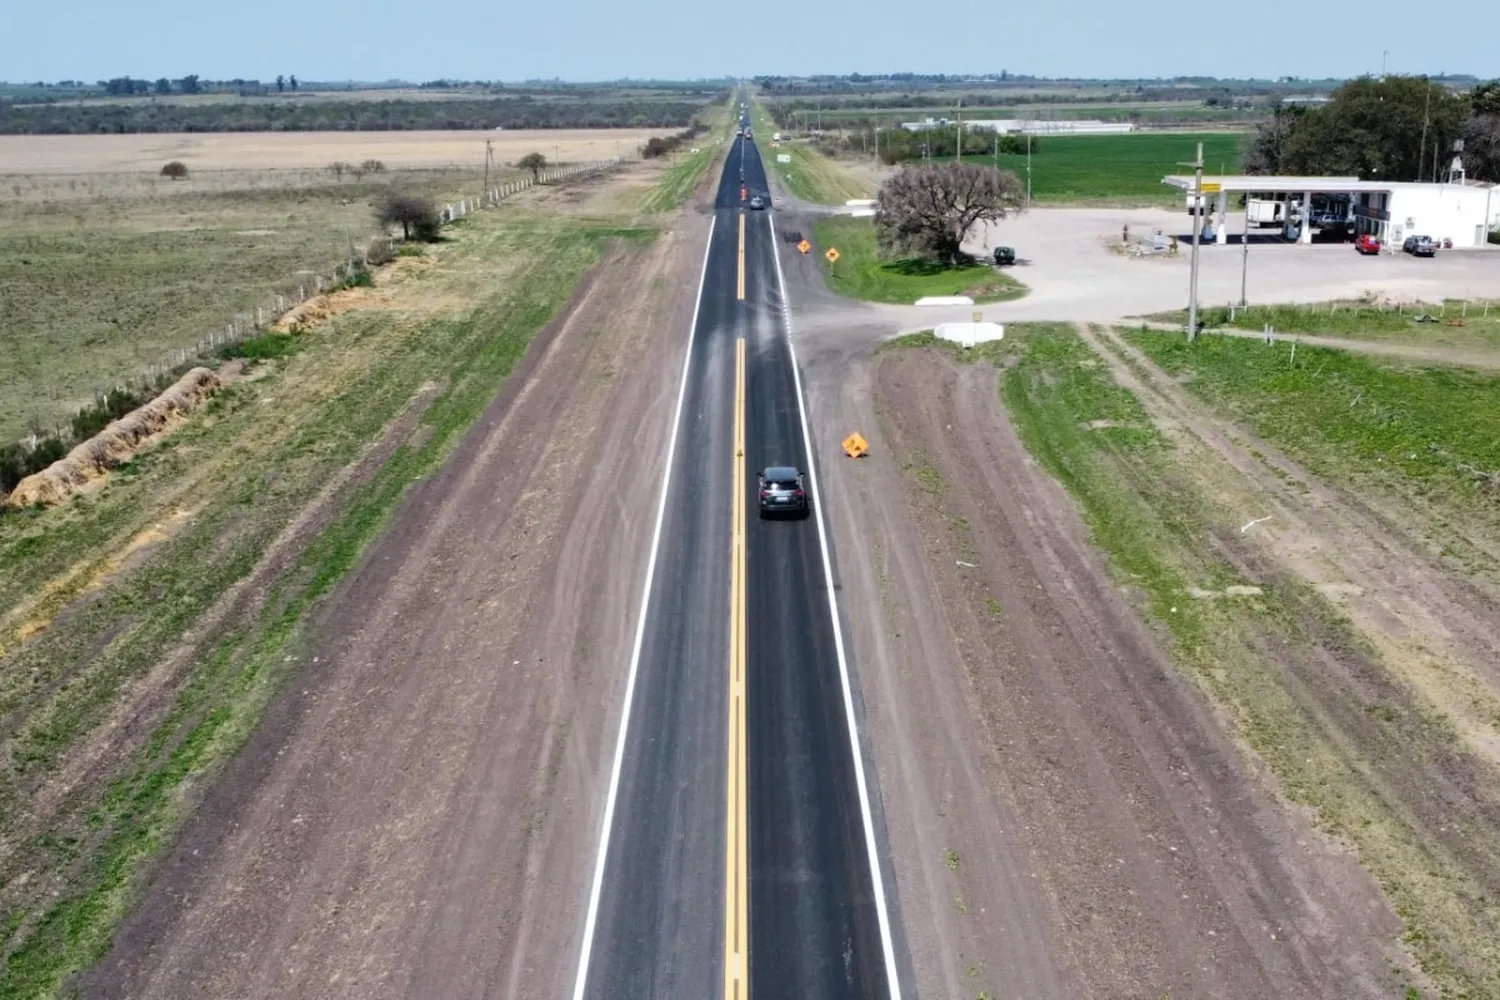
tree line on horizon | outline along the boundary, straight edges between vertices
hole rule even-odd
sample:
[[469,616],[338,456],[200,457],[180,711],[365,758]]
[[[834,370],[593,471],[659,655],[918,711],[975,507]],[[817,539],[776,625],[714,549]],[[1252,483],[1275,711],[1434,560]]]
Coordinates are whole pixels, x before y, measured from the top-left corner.
[[709,100],[656,99],[553,102],[514,98],[459,98],[437,101],[391,99],[305,102],[138,103],[56,104],[0,104],[0,134],[86,134],[261,131],[371,131],[588,128],[662,128],[690,126],[708,104]]
[[1328,103],[1312,107],[1278,103],[1269,120],[1260,125],[1247,154],[1246,171],[1253,174],[1346,176],[1395,182],[1444,180],[1456,153],[1455,142],[1462,142],[1461,156],[1467,178],[1500,183],[1500,80],[1480,85],[1464,93],[1431,78],[1415,76],[1389,76],[1382,79],[1367,77],[1347,82],[1333,92]]

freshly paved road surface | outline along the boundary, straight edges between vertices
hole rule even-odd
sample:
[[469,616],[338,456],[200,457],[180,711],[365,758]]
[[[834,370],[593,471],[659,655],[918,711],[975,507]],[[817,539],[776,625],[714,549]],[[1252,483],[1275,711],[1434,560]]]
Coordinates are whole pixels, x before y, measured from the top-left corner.
[[[763,521],[758,518],[754,476],[769,464],[808,465],[777,271],[773,213],[746,209],[748,196],[770,194],[754,142],[736,138],[720,182],[665,506],[599,897],[581,993],[592,1000],[816,997],[822,1000],[885,998],[890,989],[816,519]],[[748,991],[733,971],[746,936],[739,928],[748,909]],[[742,622],[744,659],[733,658],[731,645]],[[732,677],[744,674],[744,700],[734,697]],[[743,439],[743,479],[734,466]]]

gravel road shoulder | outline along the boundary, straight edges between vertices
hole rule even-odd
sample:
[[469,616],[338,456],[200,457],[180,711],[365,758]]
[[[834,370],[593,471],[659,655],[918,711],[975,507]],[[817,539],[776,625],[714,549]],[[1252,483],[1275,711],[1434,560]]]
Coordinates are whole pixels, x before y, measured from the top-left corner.
[[[1248,770],[1200,693],[1172,668],[1131,607],[1109,582],[1066,493],[1027,456],[998,397],[995,368],[956,365],[945,351],[899,351],[868,358],[808,346],[807,378],[831,518],[917,991],[923,996],[1146,997],[1384,996],[1392,992],[1398,923],[1368,874],[1278,801],[1266,780]],[[873,455],[854,463],[838,454],[836,440],[856,428],[872,440]]]

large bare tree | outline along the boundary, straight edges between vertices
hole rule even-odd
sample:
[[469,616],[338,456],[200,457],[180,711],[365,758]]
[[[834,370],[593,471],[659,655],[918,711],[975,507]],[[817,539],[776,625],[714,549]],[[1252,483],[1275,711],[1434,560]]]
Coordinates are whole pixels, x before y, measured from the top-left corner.
[[882,186],[878,195],[875,222],[881,247],[889,252],[916,253],[955,265],[967,259],[961,244],[977,223],[1000,220],[1024,209],[1024,189],[1014,173],[976,164],[942,164],[904,168]]
[[376,218],[379,225],[386,227],[399,224],[403,231],[403,238],[430,241],[437,239],[440,225],[440,217],[434,204],[424,197],[397,192],[389,192],[377,206]]

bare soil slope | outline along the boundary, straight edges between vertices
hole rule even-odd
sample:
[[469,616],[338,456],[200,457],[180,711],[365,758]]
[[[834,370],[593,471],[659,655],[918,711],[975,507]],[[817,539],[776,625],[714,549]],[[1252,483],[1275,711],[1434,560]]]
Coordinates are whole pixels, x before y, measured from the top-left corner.
[[88,997],[554,997],[576,958],[576,901],[584,897],[647,546],[652,493],[668,427],[673,380],[685,343],[694,289],[680,281],[702,251],[705,222],[687,215],[683,224],[644,251],[623,251],[600,266],[563,317],[534,343],[528,360],[439,475],[415,489],[385,534],[324,610],[301,675],[288,684],[263,726],[202,807],[87,989]]

